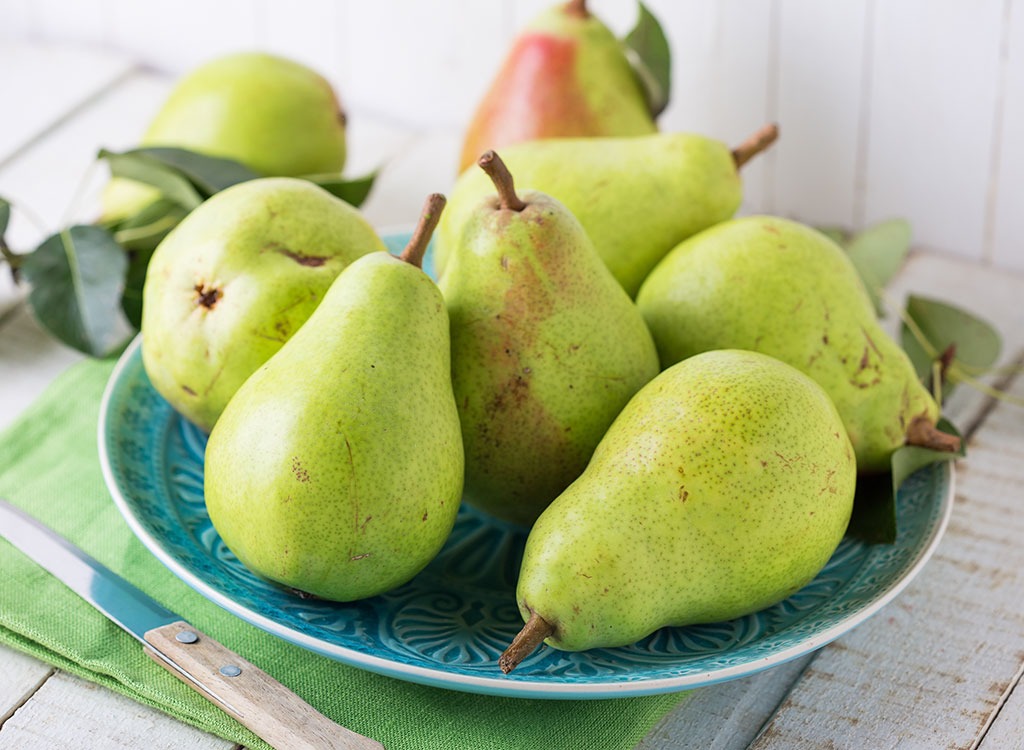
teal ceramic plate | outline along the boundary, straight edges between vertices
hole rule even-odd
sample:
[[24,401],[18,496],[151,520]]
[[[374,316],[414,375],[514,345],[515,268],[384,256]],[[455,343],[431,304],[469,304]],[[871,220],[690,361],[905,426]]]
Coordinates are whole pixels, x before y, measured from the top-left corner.
[[948,462],[924,468],[905,482],[898,497],[899,535],[893,546],[871,546],[845,539],[821,573],[802,590],[777,605],[747,617],[709,625],[661,629],[633,646],[568,654],[543,646],[506,677],[497,668],[497,658],[522,625],[513,591],[526,534],[464,506],[448,542],[437,558],[409,583],[387,594],[347,605],[303,600],[250,574],[226,548],[209,521],[203,501],[204,434],[176,414],[151,386],[142,365],[138,339],[121,358],[106,389],[99,426],[101,463],[112,497],[135,534],[173,573],[209,599],[252,624],[317,653],[363,668],[414,682],[478,693],[539,698],[597,698],[670,692],[746,676],[813,651],[860,624],[894,598],[922,568],[942,536],[952,508],[953,470]]

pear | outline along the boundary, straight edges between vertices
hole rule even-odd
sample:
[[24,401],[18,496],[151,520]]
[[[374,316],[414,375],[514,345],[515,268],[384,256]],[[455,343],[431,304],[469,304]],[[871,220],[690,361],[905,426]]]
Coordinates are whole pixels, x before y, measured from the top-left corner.
[[520,32],[471,120],[465,136],[460,163],[460,172],[473,165],[483,152],[528,140],[556,137],[626,136],[650,134],[657,130],[642,87],[627,58],[624,47],[603,22],[589,11],[584,0],[573,0],[550,7],[541,13]]
[[409,580],[436,555],[451,531],[459,505],[463,473],[463,452],[450,375],[449,324],[442,297],[435,284],[419,267],[444,197],[434,194],[428,201],[416,233],[401,257],[376,252],[356,260],[341,273],[305,326],[240,388],[208,438],[205,465],[205,498],[211,521],[229,549],[253,572],[303,594],[338,601],[351,601],[383,593]]
[[158,245],[150,262],[143,292],[142,334],[144,367],[154,387],[180,414],[208,432],[233,394],[249,375],[274,354],[312,313],[335,278],[353,259],[387,248],[358,210],[308,181],[281,177],[247,181],[218,193],[195,209]]
[[635,392],[658,373],[657,351],[635,306],[604,267],[579,223],[558,201],[538,192],[516,193],[511,175],[497,154],[489,152],[480,159],[480,167],[492,180],[497,193],[480,202],[466,226],[441,285],[451,320],[453,385],[459,410],[466,456],[465,501],[502,519],[526,526],[583,471],[602,435]]
[[[214,59],[190,72],[178,82],[142,137],[140,145],[182,147],[212,156],[234,159],[264,176],[295,176],[341,172],[346,158],[346,117],[329,82],[314,70],[291,60],[269,54],[246,52]],[[102,197],[102,218],[112,222],[135,214],[158,197],[155,189],[130,180],[115,178],[109,182]]]
[[[556,138],[516,144],[501,150],[503,159],[522,187],[544,192],[564,204],[573,213],[590,236],[601,259],[630,296],[634,296],[648,273],[680,241],[714,224],[732,217],[742,201],[742,188],[737,169],[777,138],[777,127],[768,124],[733,151],[719,141],[694,134],[662,133],[646,136],[594,138]],[[443,275],[451,251],[458,243],[462,228],[481,199],[492,191],[489,180],[477,170],[468,170],[459,177],[450,195],[449,207],[439,226],[434,261],[438,274]]]
[[584,474],[547,508],[528,535],[517,587],[518,606],[527,624],[498,662],[506,674],[543,640],[555,648],[572,651],[631,644],[661,627],[723,621],[754,612],[781,601],[808,583],[828,561],[844,534],[852,509],[856,475],[854,455],[835,408],[822,388],[794,368],[768,356],[748,351],[723,350],[698,355],[667,369],[637,393],[604,436]]
[[705,350],[737,347],[763,352],[791,364],[817,381],[835,402],[855,450],[861,474],[888,471],[892,452],[907,442],[945,450],[959,448],[958,440],[935,429],[940,408],[919,380],[907,356],[879,325],[872,302],[848,256],[824,234],[793,221],[767,216],[753,216],[722,223],[683,242],[660,263],[644,284],[636,300],[655,338],[663,368]]

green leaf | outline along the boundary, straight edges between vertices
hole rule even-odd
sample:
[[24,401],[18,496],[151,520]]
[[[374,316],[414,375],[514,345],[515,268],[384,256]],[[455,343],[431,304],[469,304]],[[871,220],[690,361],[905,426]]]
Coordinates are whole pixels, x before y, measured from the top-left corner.
[[934,299],[913,295],[908,298],[905,312],[906,316],[901,331],[901,343],[923,381],[928,384],[932,382],[933,362],[950,347],[954,347],[954,361],[948,370],[949,381],[944,387],[943,396],[948,397],[956,381],[958,368],[966,368],[977,374],[986,371],[997,362],[1001,349],[1001,337],[990,323],[958,307]]
[[831,240],[845,249],[849,240],[849,235],[847,231],[839,227],[826,227],[820,226],[815,228]]
[[931,464],[955,460],[966,456],[966,445],[956,427],[946,419],[940,419],[937,424],[938,429],[961,438],[961,447],[959,452],[936,451],[916,446],[904,446],[896,450],[891,457],[891,473],[858,477],[854,507],[847,534],[870,544],[890,544],[895,542],[897,534],[897,510],[896,506],[899,488],[908,477],[918,470]]
[[3,237],[9,223],[11,208],[9,201],[0,196],[0,241],[3,241]]
[[162,199],[150,204],[135,215],[119,221],[111,230],[117,243],[129,250],[154,250],[158,243],[188,214],[185,210],[172,202]]
[[181,148],[163,147],[145,147],[126,152],[128,154],[144,156],[176,170],[184,176],[199,190],[203,197],[208,197],[235,184],[258,178],[262,176],[239,162],[230,159],[210,156]]
[[195,208],[203,201],[203,197],[189,179],[178,170],[165,164],[150,156],[136,151],[117,153],[103,149],[99,153],[99,157],[108,161],[113,176],[135,180],[153,186],[168,200],[189,211]]
[[626,55],[644,90],[651,116],[656,118],[667,107],[670,98],[671,82],[671,55],[668,41],[658,20],[642,2],[638,2],[638,17],[636,25],[623,40]]
[[301,179],[312,182],[355,207],[361,206],[368,196],[378,175],[379,170],[375,170],[369,174],[359,178],[345,179],[338,175],[331,174],[311,175],[302,176]]
[[36,317],[46,329],[65,344],[92,356],[105,356],[122,343],[125,337],[125,322],[120,309],[120,301],[127,265],[125,253],[107,230],[96,226],[76,225],[46,239],[35,251],[26,256],[21,268],[25,278],[32,286],[28,301]]
[[847,253],[863,280],[879,316],[884,315],[884,310],[880,293],[901,268],[909,251],[911,239],[911,229],[909,223],[901,219],[896,219],[876,224],[853,236],[846,244]]

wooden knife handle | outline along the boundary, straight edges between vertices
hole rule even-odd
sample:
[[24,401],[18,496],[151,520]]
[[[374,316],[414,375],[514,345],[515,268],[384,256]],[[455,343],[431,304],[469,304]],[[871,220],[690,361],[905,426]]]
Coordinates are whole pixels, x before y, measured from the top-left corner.
[[278,681],[215,640],[182,620],[147,631],[144,638],[151,648],[145,648],[148,654],[171,672],[204,695],[277,750],[335,749],[340,750],[385,750],[381,743],[358,734],[331,721]]

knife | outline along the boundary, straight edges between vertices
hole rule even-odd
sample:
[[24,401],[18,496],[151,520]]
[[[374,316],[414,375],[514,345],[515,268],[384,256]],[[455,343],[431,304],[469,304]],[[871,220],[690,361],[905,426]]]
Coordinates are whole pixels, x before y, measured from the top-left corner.
[[329,748],[340,750],[385,750],[383,745],[337,724],[319,712],[282,684],[210,637],[204,634],[46,526],[6,501],[0,498],[0,535],[57,578],[143,644],[145,652],[158,663],[278,750]]

